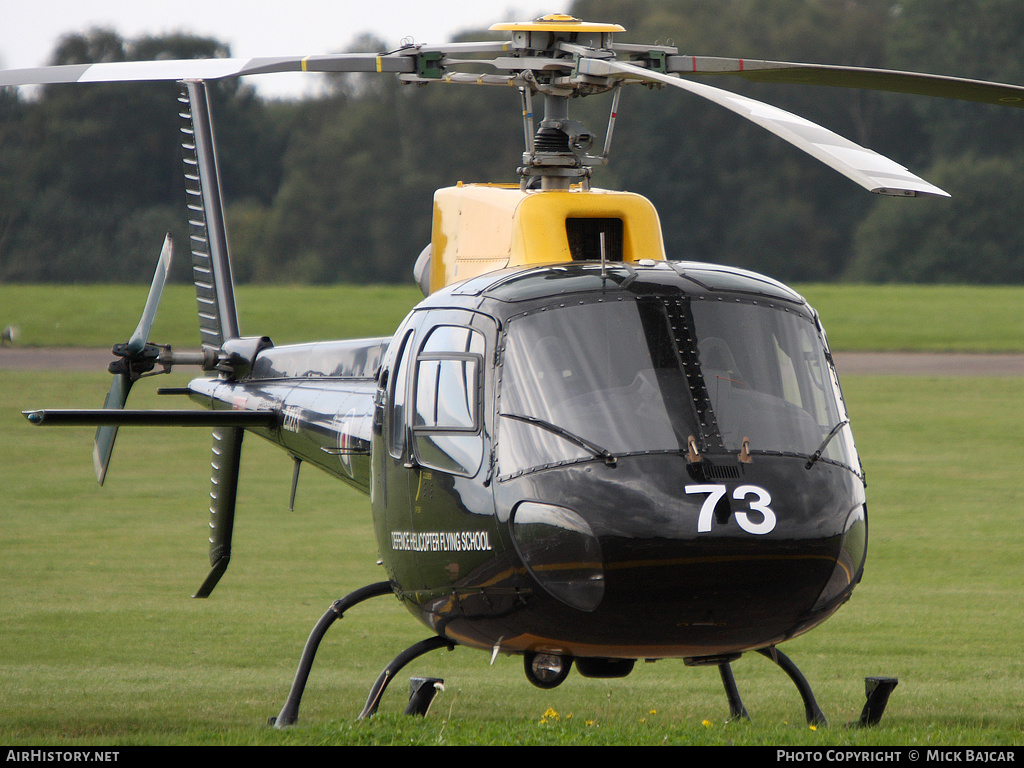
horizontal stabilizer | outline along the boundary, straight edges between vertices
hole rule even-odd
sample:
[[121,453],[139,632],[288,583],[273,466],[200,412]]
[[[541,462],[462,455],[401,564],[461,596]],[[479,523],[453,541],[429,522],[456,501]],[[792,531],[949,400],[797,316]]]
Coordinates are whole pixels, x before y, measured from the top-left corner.
[[60,409],[27,411],[23,413],[30,422],[37,425],[60,426],[156,426],[241,427],[272,427],[278,420],[274,411],[203,411],[157,410]]

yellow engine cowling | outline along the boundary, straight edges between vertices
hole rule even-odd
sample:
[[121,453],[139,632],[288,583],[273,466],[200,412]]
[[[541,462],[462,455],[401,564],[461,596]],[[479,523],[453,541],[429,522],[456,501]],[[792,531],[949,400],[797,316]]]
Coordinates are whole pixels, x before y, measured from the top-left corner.
[[594,261],[604,258],[610,262],[666,259],[659,217],[651,202],[638,194],[593,189],[547,190],[523,190],[513,185],[461,184],[436,191],[434,197],[431,245],[425,251],[417,268],[421,286],[426,294],[450,284],[498,269],[585,260]]

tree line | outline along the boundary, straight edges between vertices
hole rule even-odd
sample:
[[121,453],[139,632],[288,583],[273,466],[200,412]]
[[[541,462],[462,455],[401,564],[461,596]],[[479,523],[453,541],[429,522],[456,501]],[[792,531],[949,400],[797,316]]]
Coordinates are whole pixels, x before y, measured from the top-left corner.
[[[659,207],[669,258],[734,264],[792,281],[1024,283],[1024,230],[1018,224],[1024,204],[1024,110],[843,89],[759,84],[713,78],[708,82],[787,109],[890,157],[953,194],[951,198],[892,199],[868,193],[734,114],[684,93],[636,87],[624,89],[609,165],[594,172],[594,186],[641,192]],[[233,260],[239,282],[408,282],[416,256],[430,239],[432,190],[461,181],[514,181],[524,146],[518,95],[506,89],[452,85],[404,86],[391,77],[336,75],[321,96],[291,101],[263,99],[243,80],[216,81],[211,91]],[[30,93],[0,88],[0,282],[148,282],[165,231],[186,241],[177,94],[174,83],[47,86]],[[570,11],[582,19],[620,22],[627,30],[619,41],[674,44],[680,52],[913,70],[1024,84],[1024,58],[1018,54],[1024,31],[1024,4],[1005,0],[577,0]],[[52,64],[230,55],[221,41],[184,35],[124,39],[111,30],[93,30],[64,37],[52,56]],[[574,115],[600,134],[607,118],[607,98],[574,99]],[[349,50],[389,50],[393,42],[361,39],[348,43]],[[176,279],[188,279],[187,259],[178,259]],[[479,39],[485,31],[466,31],[464,39]]]

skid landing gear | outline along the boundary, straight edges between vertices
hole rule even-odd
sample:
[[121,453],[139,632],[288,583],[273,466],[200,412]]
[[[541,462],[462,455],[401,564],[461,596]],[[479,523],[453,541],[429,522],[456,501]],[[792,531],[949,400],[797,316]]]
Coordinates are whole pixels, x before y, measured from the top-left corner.
[[[829,725],[806,679],[790,658],[777,648],[758,648],[758,653],[770,659],[782,669],[796,685],[801,697],[804,701],[804,709],[808,725]],[[739,690],[736,686],[736,679],[732,674],[732,664],[739,656],[738,652],[724,656],[705,656],[685,659],[688,666],[697,667],[717,666],[729,703],[729,720],[750,720],[751,716],[747,713],[739,694]]]
[[[786,672],[797,687],[804,704],[808,725],[823,726],[828,724],[826,718],[817,703],[806,679],[792,661],[775,647],[765,649],[758,649],[758,653],[772,660]],[[684,661],[691,666],[701,666],[716,665],[719,670],[730,708],[730,719],[751,719],[742,702],[730,664],[739,658],[739,653],[726,656],[689,658]]]
[[[361,602],[375,597],[392,594],[390,582],[379,582],[359,589],[339,600],[335,601],[314,627],[307,641],[288,697],[285,704],[277,717],[269,719],[269,725],[279,728],[294,725],[298,719],[298,711],[315,655],[324,636],[336,620],[342,618],[345,611]],[[412,660],[425,653],[440,647],[454,648],[454,644],[442,637],[433,637],[412,646],[397,657],[383,670],[372,688],[359,719],[363,719],[375,713],[382,695],[398,671]],[[434,678],[424,679],[417,678],[413,682],[406,714],[425,715],[434,696],[443,681]]]
[[328,628],[338,619],[342,618],[344,611],[368,599],[393,593],[389,582],[379,582],[359,589],[339,600],[335,601],[315,626],[307,641],[287,700],[278,716],[270,719],[269,724],[278,728],[294,725],[297,721],[300,702],[319,645]]
[[[400,654],[381,672],[370,693],[362,711],[359,716],[360,721],[376,713],[382,695],[399,670],[414,659],[428,652],[444,647],[452,650],[455,645],[448,640],[439,636],[434,636],[411,646]],[[410,708],[414,707],[413,701],[410,699]],[[410,713],[408,708],[405,713]],[[418,714],[423,714],[418,712],[412,712]]]
[[784,654],[775,647],[757,650],[758,653],[770,659],[783,669],[795,684],[800,694],[804,704],[806,717],[808,725],[823,726],[828,726],[828,721],[816,702],[812,691],[806,679],[793,662]]
[[726,693],[730,710],[730,720],[734,720],[738,719],[749,720],[750,718],[743,704],[736,685],[730,662],[722,662],[718,667]]
[[[828,726],[827,719],[817,703],[809,684],[804,676],[792,661],[775,647],[756,650],[758,653],[770,659],[786,672],[797,687],[803,701],[807,723],[814,726]],[[895,678],[881,677],[870,677],[865,680],[867,700],[858,723],[850,723],[850,727],[866,727],[875,725],[880,721],[890,694],[899,682]],[[739,694],[730,663],[739,657],[734,657],[703,661],[694,660],[689,663],[717,663],[730,708],[730,719],[750,719]]]

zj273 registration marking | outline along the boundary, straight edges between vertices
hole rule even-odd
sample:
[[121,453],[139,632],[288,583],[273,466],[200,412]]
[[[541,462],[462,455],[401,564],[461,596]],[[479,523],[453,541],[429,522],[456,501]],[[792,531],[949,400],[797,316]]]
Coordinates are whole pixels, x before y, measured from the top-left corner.
[[[759,535],[766,534],[773,530],[776,524],[776,516],[770,507],[771,501],[770,494],[762,487],[751,485],[737,486],[732,493],[732,498],[741,502],[746,501],[748,509],[747,511],[737,509],[733,513],[739,526],[746,532]],[[710,532],[714,516],[714,511],[718,503],[728,491],[727,486],[720,484],[685,486],[685,494],[708,494],[702,505],[698,520],[698,532]],[[759,513],[761,522],[753,522],[747,512]]]

